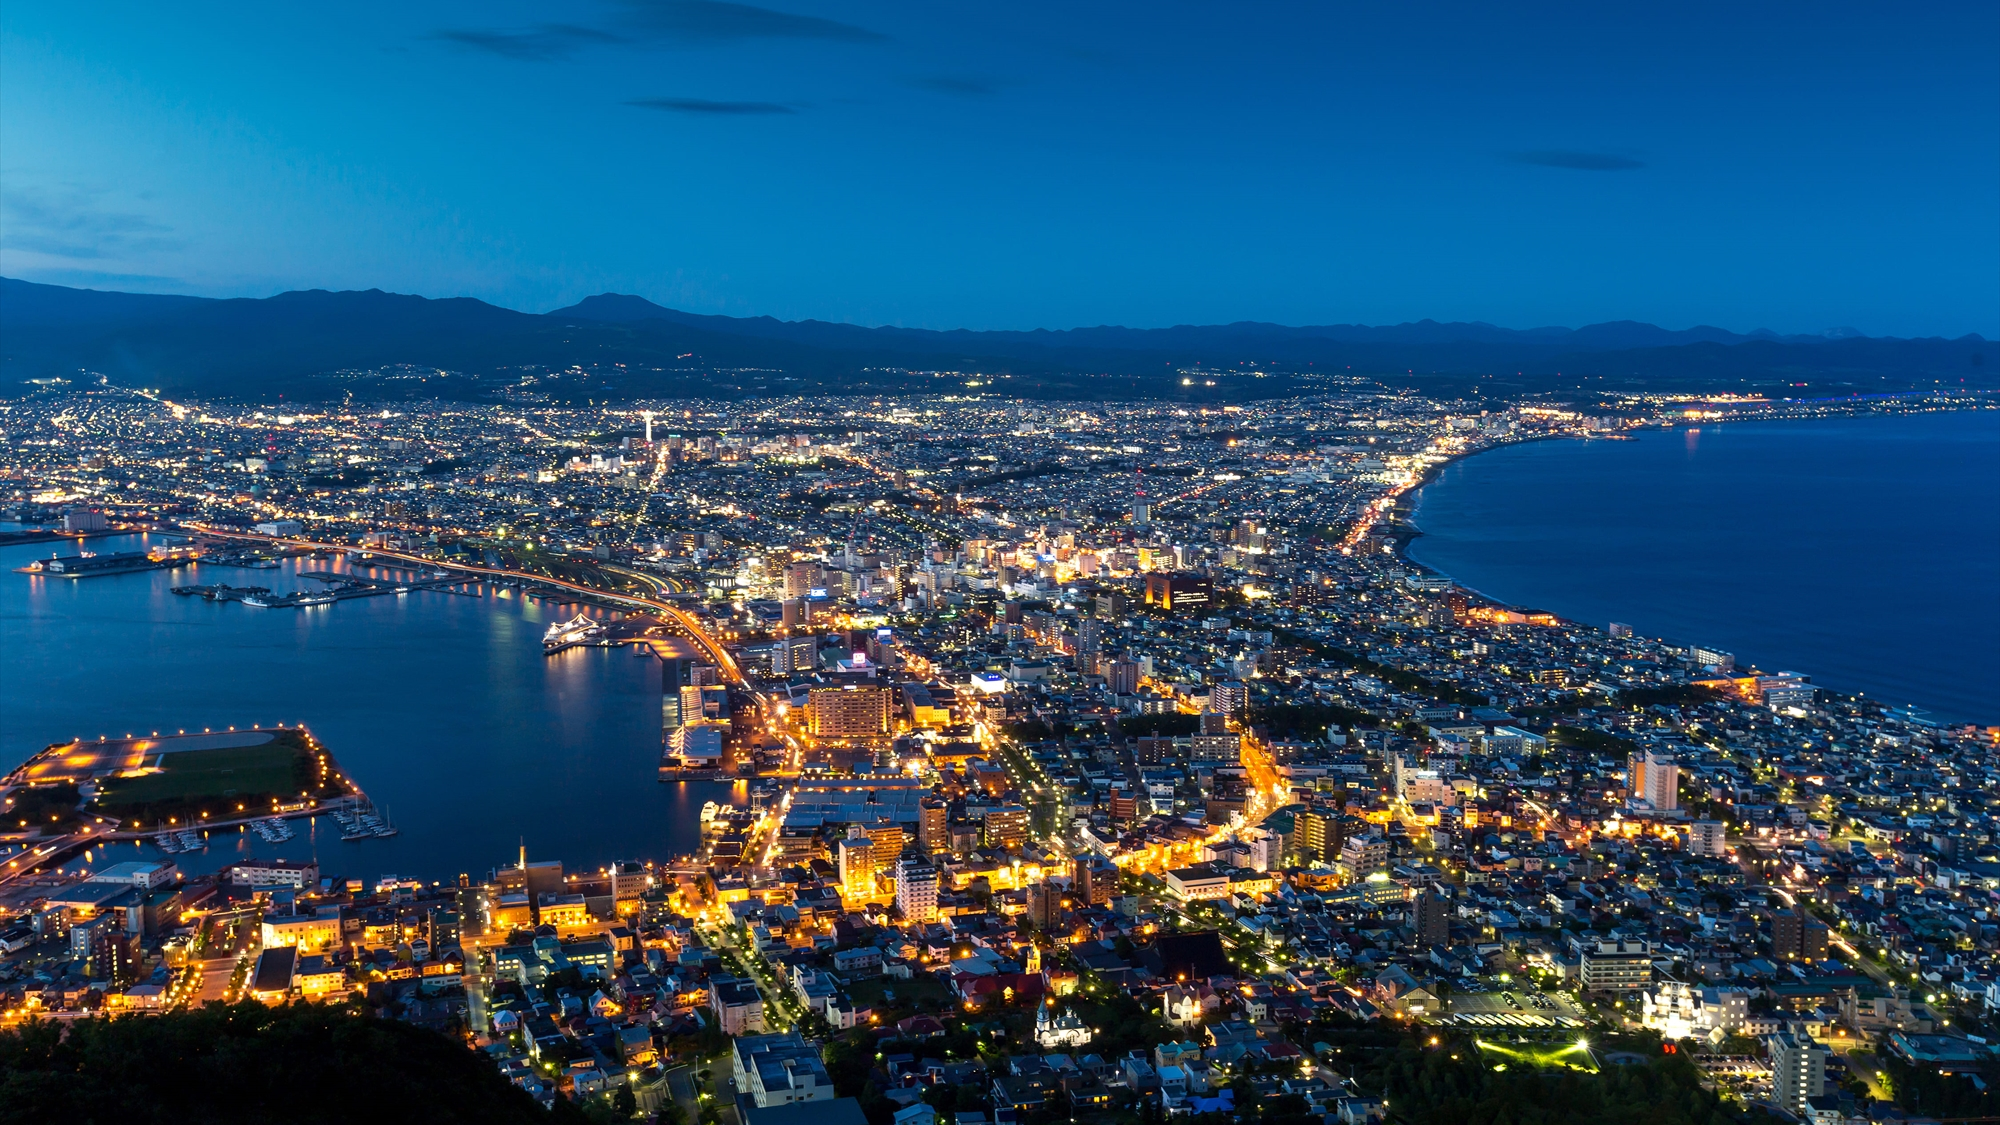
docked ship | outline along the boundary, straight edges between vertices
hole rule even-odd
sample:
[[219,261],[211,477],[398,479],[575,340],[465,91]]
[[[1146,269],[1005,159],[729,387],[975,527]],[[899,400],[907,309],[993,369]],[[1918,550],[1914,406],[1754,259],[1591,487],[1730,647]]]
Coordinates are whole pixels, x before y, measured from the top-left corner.
[[605,626],[599,621],[584,614],[579,614],[568,621],[554,624],[546,631],[543,640],[545,655],[554,653],[575,645],[592,643],[602,638],[606,632]]

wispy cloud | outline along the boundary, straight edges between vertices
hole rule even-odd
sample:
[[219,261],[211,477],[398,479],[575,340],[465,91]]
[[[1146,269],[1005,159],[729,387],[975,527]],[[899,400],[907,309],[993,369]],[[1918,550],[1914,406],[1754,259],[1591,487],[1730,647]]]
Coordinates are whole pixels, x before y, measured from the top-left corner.
[[1522,164],[1590,171],[1618,171],[1638,169],[1646,166],[1643,161],[1616,154],[1569,150],[1536,150],[1508,153],[1507,159]]
[[992,95],[1000,88],[998,83],[987,79],[959,76],[936,75],[920,77],[910,80],[910,85],[934,92],[966,97],[980,97]]
[[149,217],[102,204],[102,192],[73,188],[54,195],[28,188],[12,188],[0,204],[0,247],[75,260],[101,260],[172,248],[181,244],[171,233],[171,228]]
[[150,274],[127,273],[65,268],[41,268],[29,267],[16,271],[21,279],[46,284],[85,288],[112,286],[142,286],[144,291],[183,290],[189,285],[184,278]]
[[689,39],[729,40],[763,38],[817,39],[852,42],[886,42],[890,37],[855,25],[724,0],[624,0],[625,22],[662,36]]
[[610,17],[599,25],[548,23],[515,30],[460,28],[438,31],[431,37],[522,62],[565,59],[582,47],[650,43],[713,43],[759,39],[787,39],[863,43],[886,42],[890,37],[852,24],[723,0],[619,0]]
[[543,61],[566,57],[581,46],[623,43],[622,37],[596,28],[564,24],[547,24],[520,31],[492,31],[472,29],[453,29],[437,32],[435,38],[516,60]]
[[672,97],[631,99],[624,104],[635,107],[670,112],[717,115],[751,115],[792,114],[797,112],[794,107],[780,103],[753,101],[730,101]]

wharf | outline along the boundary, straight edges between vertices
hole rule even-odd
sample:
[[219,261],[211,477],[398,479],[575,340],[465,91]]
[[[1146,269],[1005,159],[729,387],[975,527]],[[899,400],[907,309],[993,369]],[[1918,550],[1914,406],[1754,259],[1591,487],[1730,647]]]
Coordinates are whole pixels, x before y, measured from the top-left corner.
[[450,578],[391,581],[363,578],[338,572],[300,571],[299,576],[325,583],[327,588],[317,592],[300,591],[278,595],[261,586],[237,587],[222,584],[173,587],[172,593],[182,596],[198,596],[213,602],[238,602],[254,608],[303,608],[365,597],[406,594],[414,590],[438,589],[453,593],[460,593],[447,587],[464,584],[463,580]]

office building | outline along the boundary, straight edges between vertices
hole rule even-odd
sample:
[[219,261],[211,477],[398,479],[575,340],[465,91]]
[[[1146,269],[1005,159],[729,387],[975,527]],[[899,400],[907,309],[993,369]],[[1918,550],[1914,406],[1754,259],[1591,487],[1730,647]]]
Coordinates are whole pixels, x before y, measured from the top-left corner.
[[825,738],[871,738],[889,734],[893,704],[893,690],[885,686],[849,684],[841,687],[815,689],[809,693],[809,727],[813,736]]
[[1146,582],[1145,603],[1170,612],[1180,609],[1195,609],[1208,606],[1213,601],[1213,585],[1209,579],[1199,574],[1190,572],[1154,573],[1147,576]]

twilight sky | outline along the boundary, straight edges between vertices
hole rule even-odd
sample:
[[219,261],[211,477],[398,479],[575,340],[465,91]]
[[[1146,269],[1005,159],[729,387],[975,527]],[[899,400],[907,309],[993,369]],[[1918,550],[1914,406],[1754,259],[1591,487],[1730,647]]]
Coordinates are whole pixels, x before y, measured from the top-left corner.
[[2000,4],[1174,4],[738,4],[707,0],[285,4],[7,3],[0,12],[0,274],[98,288],[258,297],[291,288],[381,288],[543,310],[611,289],[695,311],[937,327],[1014,328],[1268,321],[1308,323],[1478,319],[1515,327],[1625,319],[1795,332],[1850,326],[1874,335],[2000,334]]

